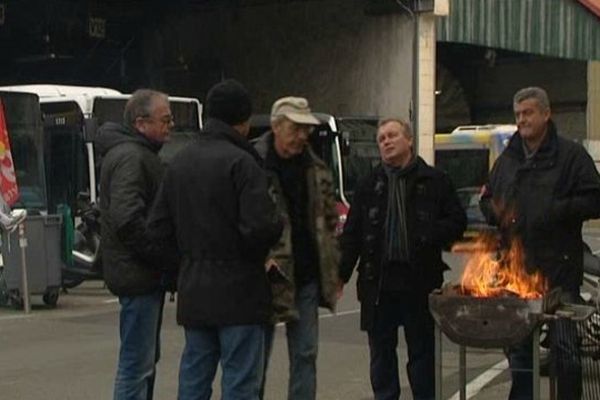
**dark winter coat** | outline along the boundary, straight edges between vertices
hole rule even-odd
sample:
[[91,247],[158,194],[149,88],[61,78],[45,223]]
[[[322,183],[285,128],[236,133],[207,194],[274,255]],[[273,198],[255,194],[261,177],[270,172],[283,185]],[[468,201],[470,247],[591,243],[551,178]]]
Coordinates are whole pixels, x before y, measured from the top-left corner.
[[[482,210],[490,223],[498,224],[501,220],[504,233],[517,235],[522,239],[525,249],[527,266],[532,270],[539,268],[548,279],[551,287],[559,286],[571,290],[578,290],[582,282],[583,271],[582,224],[584,220],[600,217],[600,178],[593,161],[582,146],[558,135],[554,125],[550,120],[546,137],[540,147],[531,160],[526,161],[521,135],[516,131],[506,149],[497,160],[491,172],[489,181],[481,201]],[[498,216],[492,209],[492,200],[498,207]]]
[[[333,191],[333,179],[330,171],[326,164],[308,147],[306,156],[308,160],[305,172],[308,196],[308,227],[317,245],[318,259],[318,275],[320,291],[320,305],[334,311],[337,300],[338,268],[340,256],[338,240],[335,236],[335,228],[338,221],[338,216],[336,208],[336,201]],[[290,223],[286,223],[279,241],[270,251],[269,258],[275,260],[283,274],[271,279],[271,286],[273,295],[274,313],[273,322],[288,321],[299,318],[295,302],[296,281],[294,283],[294,259],[292,249],[292,228]],[[268,170],[270,192],[280,213],[285,216],[284,220],[289,222],[289,215],[281,184],[275,171]],[[269,147],[273,145],[273,132],[267,132],[255,142],[255,147],[261,158],[266,159]]]
[[96,148],[103,158],[100,177],[100,194],[99,205],[101,216],[101,230],[104,279],[110,291],[119,296],[130,296],[148,294],[158,289],[163,281],[163,269],[168,269],[169,265],[161,265],[161,258],[157,256],[145,229],[147,216],[159,186],[163,171],[158,155],[160,145],[151,142],[142,135],[121,125],[108,122],[101,127],[95,142]]
[[[442,248],[461,237],[466,227],[466,215],[459,202],[457,195],[449,178],[442,172],[427,165],[421,158],[417,158],[415,167],[408,175],[406,211],[409,252],[410,257],[404,277],[407,281],[402,284],[417,296],[424,296],[433,289],[439,287],[443,281],[443,272],[448,268],[441,258]],[[390,265],[382,260],[385,244],[385,223],[388,197],[388,177],[381,164],[358,183],[341,239],[342,257],[339,277],[345,282],[349,280],[357,261],[359,276],[357,282],[358,297],[361,304],[361,329],[368,330],[372,327],[375,310],[386,278],[389,272]]]
[[278,240],[283,225],[267,192],[267,177],[260,165],[260,158],[250,144],[231,127],[216,119],[209,119],[198,139],[189,143],[169,164],[154,207],[149,225],[152,232],[174,235],[182,258],[180,266],[178,284],[177,322],[187,328],[265,323],[271,317],[271,297],[264,265],[269,248]]

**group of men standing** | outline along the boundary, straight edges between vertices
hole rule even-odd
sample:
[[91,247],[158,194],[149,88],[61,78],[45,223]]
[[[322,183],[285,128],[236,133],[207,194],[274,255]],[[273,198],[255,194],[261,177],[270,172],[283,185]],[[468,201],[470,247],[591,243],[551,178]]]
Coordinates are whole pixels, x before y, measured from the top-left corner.
[[[443,283],[442,249],[462,236],[467,220],[450,179],[414,154],[412,129],[403,119],[383,119],[378,125],[377,140],[382,162],[359,182],[341,238],[334,236],[338,217],[335,206],[334,185],[328,168],[309,147],[309,136],[318,122],[304,97],[284,97],[272,104],[271,129],[252,143],[247,140],[253,104],[245,87],[231,79],[211,87],[204,105],[207,118],[202,132],[164,167],[157,154],[174,123],[166,94],[145,89],[135,92],[126,105],[123,124],[105,124],[101,129],[96,143],[103,156],[100,195],[105,280],[110,290],[119,296],[121,345],[114,394],[114,399],[152,399],[156,365],[160,352],[160,330],[165,293],[177,289],[177,322],[185,329],[185,345],[180,363],[178,399],[210,399],[217,365],[222,367],[222,399],[263,399],[267,366],[273,342],[275,323],[285,322],[290,366],[288,399],[317,399],[318,307],[333,309],[355,268],[359,271],[357,286],[361,310],[361,329],[368,332],[371,383],[376,400],[398,400],[400,393],[397,356],[398,328],[403,325],[408,349],[408,376],[414,399],[434,399],[433,321],[427,307],[427,294]],[[535,237],[541,229],[554,228],[553,235],[573,258],[565,259],[561,249],[543,271],[561,279],[550,283],[569,282],[569,293],[577,296],[580,274],[581,221],[600,216],[600,179],[586,151],[558,137],[548,118],[538,147],[529,146],[530,121],[520,107],[524,101],[534,101],[534,111],[545,108],[536,96],[514,97],[519,130],[508,145],[511,151],[499,158],[484,196],[490,221],[501,218],[502,204],[532,201],[517,190],[525,169],[539,168],[528,184],[542,186],[552,209],[541,226],[532,220],[516,231]],[[526,383],[520,394],[511,394],[512,399],[528,398]]]

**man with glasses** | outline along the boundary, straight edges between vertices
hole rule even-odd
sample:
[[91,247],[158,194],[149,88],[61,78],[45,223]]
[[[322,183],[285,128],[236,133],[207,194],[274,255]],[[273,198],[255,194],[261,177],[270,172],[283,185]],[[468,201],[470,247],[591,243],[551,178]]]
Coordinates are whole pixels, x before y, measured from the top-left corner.
[[[335,207],[335,198],[333,192],[333,179],[325,163],[319,159],[309,146],[309,136],[319,122],[312,114],[307,100],[299,97],[283,97],[272,105],[271,120],[272,129],[257,140],[255,148],[264,160],[269,175],[271,192],[279,209],[286,217],[286,224],[280,241],[271,251],[266,267],[272,286],[274,312],[273,323],[285,321],[290,361],[290,375],[287,399],[306,400],[316,399],[316,362],[318,346],[318,308],[320,304],[333,310],[337,299],[337,269],[339,253],[334,232],[338,217]],[[267,329],[265,373],[268,359],[273,344],[274,324]],[[264,393],[264,383],[260,398]]]
[[166,256],[169,252],[159,251],[152,246],[145,229],[147,216],[162,177],[162,166],[157,154],[166,139],[173,124],[173,120],[166,93],[143,89],[135,92],[126,104],[122,124],[109,122],[100,127],[95,146],[103,157],[100,182],[100,196],[101,226],[104,278],[109,290],[120,298],[120,338],[121,342],[114,394],[114,400],[129,399],[143,400],[152,399],[155,376],[155,366],[159,358],[159,335],[166,288],[172,283],[167,268],[175,268],[175,263],[168,261]]

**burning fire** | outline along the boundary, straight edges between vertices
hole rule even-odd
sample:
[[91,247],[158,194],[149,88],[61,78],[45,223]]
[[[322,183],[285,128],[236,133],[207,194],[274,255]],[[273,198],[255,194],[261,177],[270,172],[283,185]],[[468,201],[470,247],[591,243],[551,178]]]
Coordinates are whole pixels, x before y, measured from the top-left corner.
[[461,244],[454,246],[453,251],[463,252],[467,251],[473,254],[467,262],[461,281],[461,290],[463,294],[479,297],[495,297],[511,295],[530,299],[542,297],[547,289],[547,283],[543,276],[538,272],[531,274],[526,271],[523,246],[519,238],[514,238],[508,249],[498,250],[496,239],[488,235],[482,235],[472,244],[467,245]]

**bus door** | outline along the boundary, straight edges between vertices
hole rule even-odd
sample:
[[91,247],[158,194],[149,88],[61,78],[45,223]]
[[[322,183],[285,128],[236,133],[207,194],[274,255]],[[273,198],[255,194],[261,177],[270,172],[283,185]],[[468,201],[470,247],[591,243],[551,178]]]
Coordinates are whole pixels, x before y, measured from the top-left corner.
[[83,114],[78,104],[74,101],[66,101],[64,102],[49,102],[41,104],[44,122],[45,144],[44,148],[46,180],[48,191],[48,211],[55,214],[58,204],[67,204],[71,210],[77,210],[77,193],[90,190],[87,151],[83,134],[84,121]]

